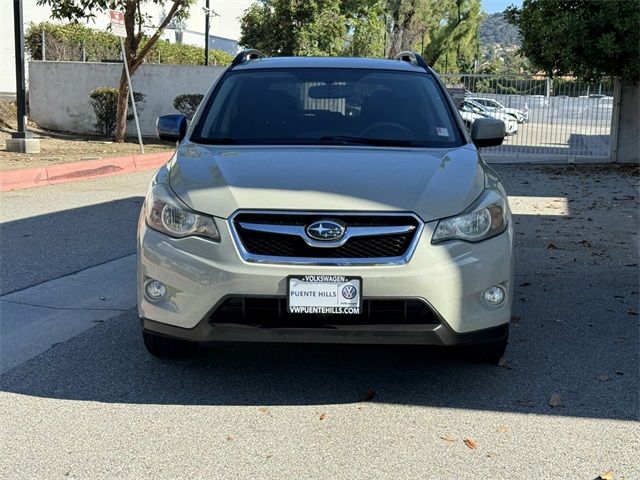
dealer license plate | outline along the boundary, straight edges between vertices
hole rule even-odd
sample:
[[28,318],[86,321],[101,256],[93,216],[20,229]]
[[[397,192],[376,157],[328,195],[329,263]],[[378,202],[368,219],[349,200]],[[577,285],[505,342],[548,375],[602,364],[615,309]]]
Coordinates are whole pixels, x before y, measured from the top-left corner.
[[338,275],[308,275],[304,276],[288,276],[288,313],[313,314],[360,314],[361,310],[362,286],[362,279],[358,277],[350,277]]

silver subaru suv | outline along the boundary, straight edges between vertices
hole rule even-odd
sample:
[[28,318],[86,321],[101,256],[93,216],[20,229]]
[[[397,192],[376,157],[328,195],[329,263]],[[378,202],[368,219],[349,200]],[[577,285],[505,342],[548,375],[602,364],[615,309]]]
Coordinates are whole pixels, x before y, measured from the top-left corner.
[[435,72],[416,53],[404,52],[393,60],[354,58],[268,58],[254,50],[242,52],[214,82],[189,126],[185,116],[172,114],[158,118],[157,129],[160,139],[179,143],[173,158],[155,174],[139,218],[137,289],[144,344],[152,355],[175,358],[193,352],[200,342],[243,341],[421,344],[464,347],[482,360],[497,361],[506,349],[513,291],[513,231],[506,193],[496,173],[484,163],[477,148],[499,145],[504,137],[504,122],[489,118],[477,120],[468,133],[451,99]]

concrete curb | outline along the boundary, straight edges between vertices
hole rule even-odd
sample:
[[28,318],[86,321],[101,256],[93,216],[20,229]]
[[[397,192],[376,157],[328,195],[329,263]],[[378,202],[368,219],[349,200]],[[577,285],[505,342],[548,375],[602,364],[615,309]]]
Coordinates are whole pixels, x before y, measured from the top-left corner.
[[174,152],[158,153],[109,158],[54,165],[47,167],[39,167],[11,170],[0,172],[0,191],[9,191],[63,183],[135,172],[158,168],[169,160]]

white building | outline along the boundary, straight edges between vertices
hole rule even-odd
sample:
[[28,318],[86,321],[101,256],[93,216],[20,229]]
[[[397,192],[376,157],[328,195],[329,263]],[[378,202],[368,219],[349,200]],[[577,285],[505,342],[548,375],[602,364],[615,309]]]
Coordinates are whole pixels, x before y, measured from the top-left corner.
[[[252,4],[254,0],[210,0],[210,7],[216,15],[212,15],[210,21],[210,48],[217,48],[231,52],[240,35],[240,18],[245,9]],[[13,17],[13,0],[0,0],[0,95],[15,94],[15,55]],[[190,16],[183,24],[182,42],[204,46],[205,12],[205,0],[197,0],[190,10]],[[36,23],[44,21],[56,21],[50,18],[51,13],[49,6],[38,6],[36,0],[22,0],[25,30],[30,23]],[[172,4],[171,0],[167,0],[164,8],[156,5],[151,2],[144,4],[144,12],[159,23],[164,10],[168,10]],[[98,14],[94,21],[89,21],[87,25],[96,29],[106,29],[108,22],[107,14]],[[176,35],[175,30],[165,30],[163,37],[172,42],[176,42]]]

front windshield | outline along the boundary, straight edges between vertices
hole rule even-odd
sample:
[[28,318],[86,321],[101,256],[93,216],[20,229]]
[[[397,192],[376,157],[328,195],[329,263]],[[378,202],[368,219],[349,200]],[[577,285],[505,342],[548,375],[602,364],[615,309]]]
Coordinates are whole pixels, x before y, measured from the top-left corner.
[[441,90],[431,75],[400,71],[326,68],[320,69],[303,68],[282,69],[233,70],[226,74],[207,103],[191,137],[193,142],[211,144],[277,144],[286,145],[315,144],[396,146],[417,147],[457,147],[463,143]]

